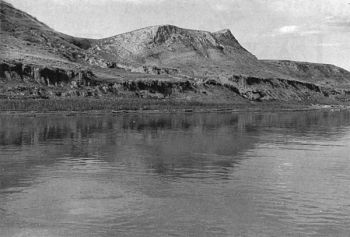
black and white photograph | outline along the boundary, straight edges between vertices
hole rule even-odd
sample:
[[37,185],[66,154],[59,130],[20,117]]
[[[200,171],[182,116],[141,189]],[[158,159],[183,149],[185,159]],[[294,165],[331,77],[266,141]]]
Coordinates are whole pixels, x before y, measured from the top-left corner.
[[350,237],[350,0],[0,0],[0,237]]

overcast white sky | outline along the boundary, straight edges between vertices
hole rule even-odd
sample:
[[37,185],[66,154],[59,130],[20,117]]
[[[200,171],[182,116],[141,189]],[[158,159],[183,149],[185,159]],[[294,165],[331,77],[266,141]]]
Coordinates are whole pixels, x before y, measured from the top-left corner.
[[258,57],[264,59],[287,59],[335,64],[350,70],[350,0],[34,0],[6,0],[16,7],[29,13],[56,30],[68,34],[82,37],[99,38],[106,37],[151,25],[171,24],[186,28],[214,31],[229,28],[242,45]]

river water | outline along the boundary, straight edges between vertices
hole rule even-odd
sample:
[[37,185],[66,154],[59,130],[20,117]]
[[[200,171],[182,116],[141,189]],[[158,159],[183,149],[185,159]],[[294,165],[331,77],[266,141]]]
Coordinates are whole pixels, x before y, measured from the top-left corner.
[[49,115],[36,117],[7,115],[0,115],[0,237],[17,236],[43,237],[60,236],[76,237],[97,236],[277,236],[350,236],[350,112],[334,112],[310,111],[305,112],[142,115],[138,114],[112,115],[79,115],[75,116]]

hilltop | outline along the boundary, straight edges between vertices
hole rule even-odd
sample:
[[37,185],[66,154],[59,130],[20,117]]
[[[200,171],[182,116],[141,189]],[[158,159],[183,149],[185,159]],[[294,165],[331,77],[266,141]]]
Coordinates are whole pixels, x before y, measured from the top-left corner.
[[302,103],[343,103],[349,100],[350,90],[350,72],[336,66],[303,62],[268,60],[260,60],[242,46],[229,29],[214,32],[186,29],[171,25],[152,26],[102,39],[90,39],[73,37],[56,31],[28,14],[3,1],[0,1],[0,49],[1,53],[0,68],[0,98],[10,99],[43,99],[52,100],[70,98],[94,98],[98,100],[109,100],[133,98],[177,101],[179,103],[188,102],[237,104],[258,101],[284,101]]

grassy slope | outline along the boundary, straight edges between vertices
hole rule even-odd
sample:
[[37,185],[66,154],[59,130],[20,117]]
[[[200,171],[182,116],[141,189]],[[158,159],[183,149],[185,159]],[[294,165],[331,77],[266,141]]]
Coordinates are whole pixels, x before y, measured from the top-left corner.
[[326,86],[330,86],[336,88],[350,89],[350,72],[346,70],[336,66],[327,64],[311,63],[305,62],[300,62],[285,60],[260,60],[275,70],[287,74],[291,76],[300,80]]

